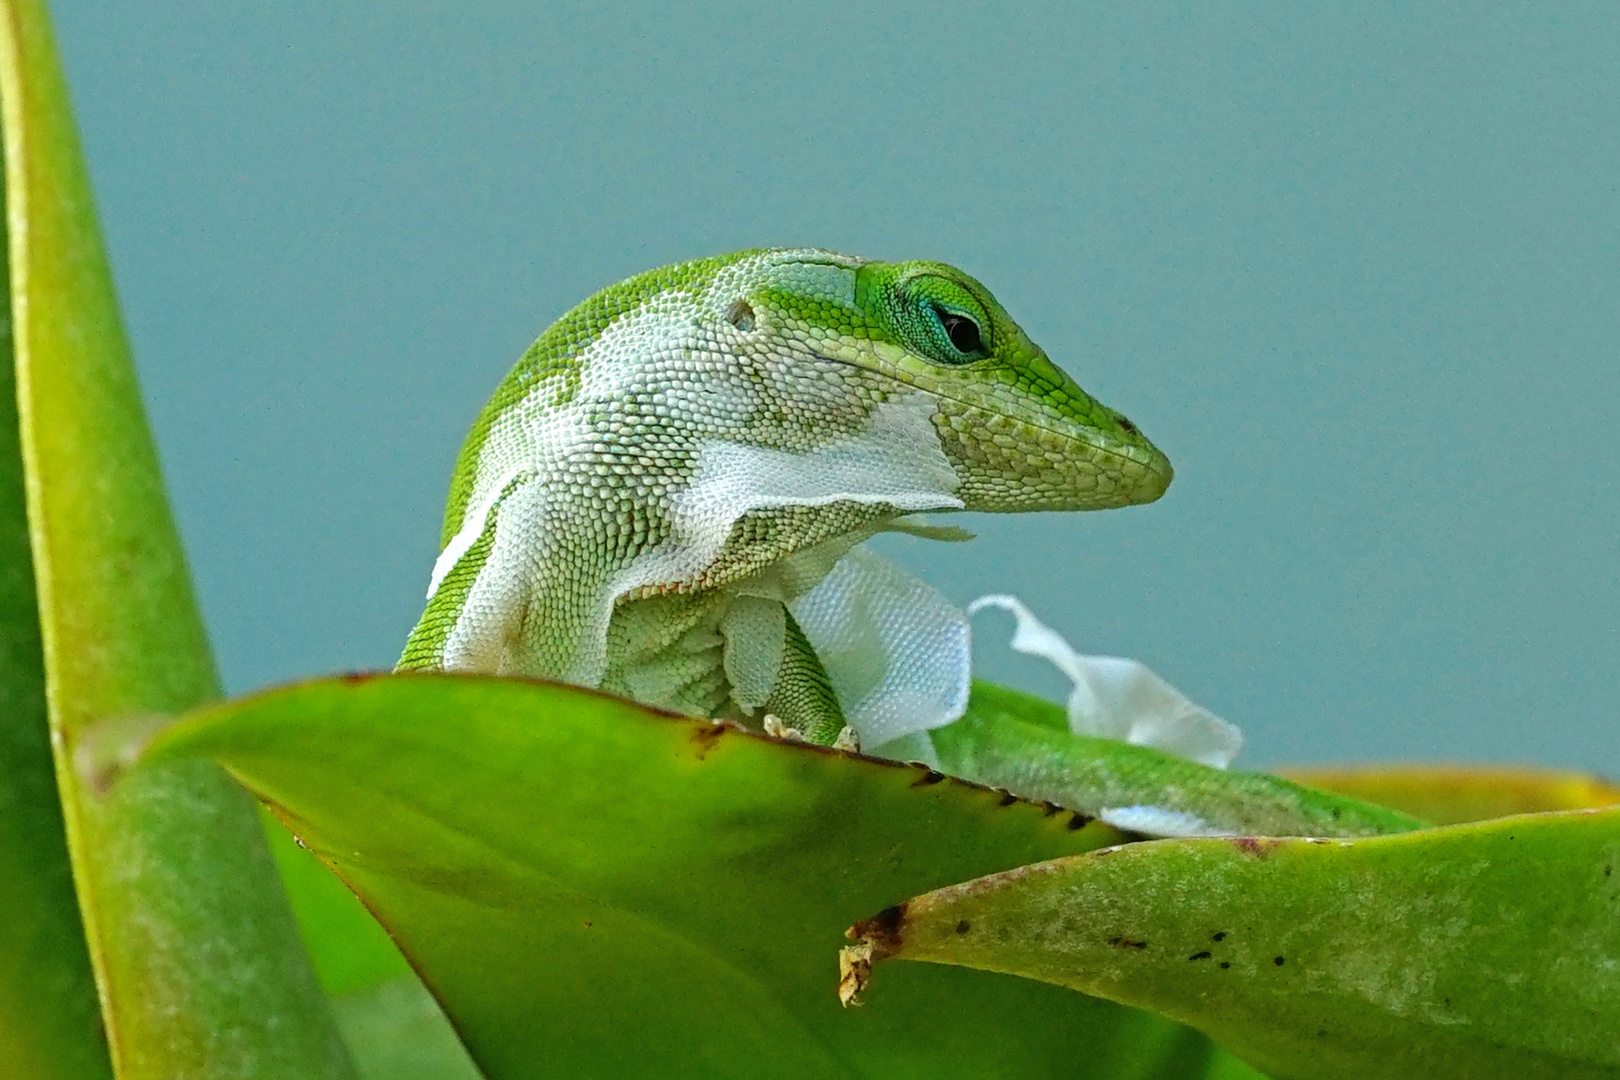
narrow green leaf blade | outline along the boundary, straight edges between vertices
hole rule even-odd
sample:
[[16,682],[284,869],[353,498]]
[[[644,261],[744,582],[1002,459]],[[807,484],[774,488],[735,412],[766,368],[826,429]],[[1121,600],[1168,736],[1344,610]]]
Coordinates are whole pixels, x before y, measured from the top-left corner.
[[929,733],[941,766],[946,772],[1111,820],[1125,821],[1125,810],[1137,818],[1160,817],[1185,826],[1179,834],[1358,836],[1401,832],[1421,827],[1425,822],[1404,813],[1267,774],[1213,768],[1151,748],[1072,734],[1061,706],[996,684],[975,680],[967,712],[959,721]]
[[400,676],[309,684],[201,710],[159,735],[148,762],[199,754],[219,759],[353,887],[394,936],[441,1002],[490,1078],[656,1075],[932,1078],[1000,1076],[1179,1080],[1201,1076],[1212,1049],[1203,1038],[1152,1017],[1038,984],[962,971],[916,967],[883,1000],[863,1009],[840,1009],[830,952],[853,913],[964,877],[1112,842],[1119,835],[1081,818],[907,766],[770,740],[704,721],[668,717],[617,699],[571,687],[493,678]]
[[390,938],[349,889],[308,851],[300,848],[285,827],[265,811],[262,815],[266,836],[321,987],[331,997],[367,991],[383,983],[411,974],[410,968]]
[[332,1002],[334,1014],[355,1067],[363,1080],[477,1080],[478,1074],[454,1029],[390,938],[350,890],[309,851],[300,847],[284,826],[265,810],[260,815],[296,920],[321,985]]
[[[0,867],[0,999],[0,1076],[56,1080],[103,1080],[111,1075],[93,979],[78,914],[50,746],[40,636],[28,533],[13,372],[10,309],[0,316]],[[0,261],[0,282],[8,278],[5,262]]]
[[[1280,1080],[1398,1080],[1435,1075],[1458,1080],[1620,1077],[1620,809],[1536,815],[1360,840],[1251,839],[1157,841],[1047,862],[941,889],[856,927],[879,958],[898,957],[1019,974],[1150,1009],[1197,1027]],[[870,991],[874,1003],[886,990],[886,968]]]
[[413,973],[336,996],[332,1004],[362,1080],[484,1080],[437,1003]]
[[213,766],[195,761],[150,771],[103,801],[83,788],[66,759],[93,720],[177,711],[218,695],[217,681],[140,401],[45,9],[39,0],[0,3],[0,104],[3,110],[19,422],[46,681],[65,824],[86,936],[99,987],[114,1066],[120,1078],[352,1076],[336,1030],[307,965],[249,801]]
[[1523,767],[1403,764],[1305,767],[1280,770],[1284,776],[1307,785],[1396,808],[1438,824],[1456,824],[1527,813],[1594,808],[1620,804],[1620,787],[1589,774]]

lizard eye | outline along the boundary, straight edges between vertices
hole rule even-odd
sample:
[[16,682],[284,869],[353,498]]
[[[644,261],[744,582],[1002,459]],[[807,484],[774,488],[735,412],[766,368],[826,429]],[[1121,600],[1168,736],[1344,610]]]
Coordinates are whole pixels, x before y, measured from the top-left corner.
[[962,353],[971,355],[982,351],[981,333],[978,325],[969,317],[937,308],[936,312],[952,346]]
[[941,366],[962,366],[986,359],[992,355],[994,327],[984,303],[959,281],[938,274],[922,273],[902,280],[895,287],[894,321],[903,343],[913,352]]

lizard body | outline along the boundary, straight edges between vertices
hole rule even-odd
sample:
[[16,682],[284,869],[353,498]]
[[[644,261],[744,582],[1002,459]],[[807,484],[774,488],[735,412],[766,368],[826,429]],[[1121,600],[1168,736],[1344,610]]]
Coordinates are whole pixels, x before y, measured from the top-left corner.
[[[426,610],[406,643],[398,669],[528,674],[603,688],[650,704],[692,714],[736,718],[772,714],[818,743],[831,743],[845,726],[846,710],[806,629],[863,595],[827,596],[829,589],[897,596],[907,588],[849,554],[857,544],[886,529],[927,532],[908,515],[955,509],[998,511],[1099,509],[1153,501],[1172,479],[1168,461],[1126,418],[1092,399],[1032,342],[983,286],[950,266],[928,262],[874,262],[813,249],[749,251],[652,270],[595,294],[548,329],[520,359],[479,416],[458,457]],[[881,667],[921,648],[902,619],[879,610]]]

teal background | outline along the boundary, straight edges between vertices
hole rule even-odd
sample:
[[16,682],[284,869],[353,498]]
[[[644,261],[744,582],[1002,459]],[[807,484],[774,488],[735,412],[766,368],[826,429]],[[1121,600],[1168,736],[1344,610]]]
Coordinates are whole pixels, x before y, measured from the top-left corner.
[[[969,546],[887,541],[885,550],[955,597],[1015,591],[1086,651],[1136,656],[1249,733],[1246,761],[1417,758],[1535,761],[1620,772],[1615,665],[1620,639],[1620,4],[563,4],[61,3],[54,12],[146,394],[226,681],[235,691],[318,671],[389,666],[421,605],[452,460],[466,427],[509,364],[550,321],[595,289],[652,265],[748,246],[813,244],[876,257],[945,259],[976,274],[1080,383],[1136,420],[1176,463],[1177,480],[1161,504],[1119,513],[964,519],[981,537]],[[1061,687],[1048,670],[1007,653],[1001,615],[978,625],[982,672],[1046,692]]]

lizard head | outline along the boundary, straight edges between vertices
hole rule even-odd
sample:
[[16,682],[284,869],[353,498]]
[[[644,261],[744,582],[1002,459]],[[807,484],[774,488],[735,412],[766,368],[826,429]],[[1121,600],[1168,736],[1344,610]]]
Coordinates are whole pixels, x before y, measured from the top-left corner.
[[933,262],[864,263],[856,269],[855,302],[867,340],[843,354],[861,366],[915,388],[938,402],[934,421],[944,451],[962,481],[958,493],[969,510],[1000,511],[1097,509],[1152,502],[1165,491],[1173,475],[1168,459],[1125,416],[1092,398],[1027,336],[983,285],[951,266]]

